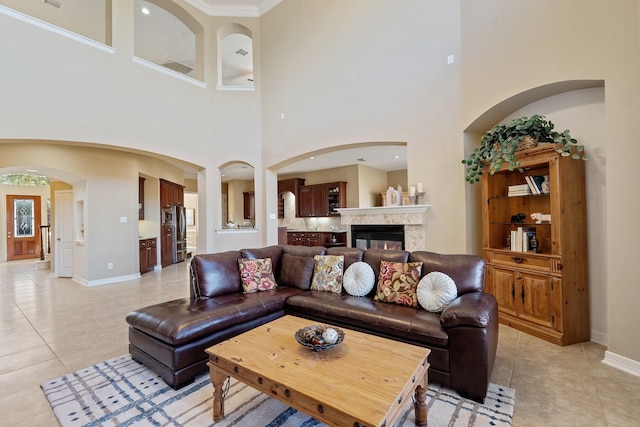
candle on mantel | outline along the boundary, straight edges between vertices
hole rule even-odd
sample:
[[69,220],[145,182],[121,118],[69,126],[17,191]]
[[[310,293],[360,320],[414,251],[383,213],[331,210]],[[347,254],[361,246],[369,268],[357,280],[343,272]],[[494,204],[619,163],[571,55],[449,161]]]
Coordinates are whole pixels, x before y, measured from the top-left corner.
[[419,193],[423,192],[423,184],[421,183],[417,183],[417,192]]
[[416,188],[415,186],[411,186],[409,190],[409,194],[410,196],[414,196],[416,192]]

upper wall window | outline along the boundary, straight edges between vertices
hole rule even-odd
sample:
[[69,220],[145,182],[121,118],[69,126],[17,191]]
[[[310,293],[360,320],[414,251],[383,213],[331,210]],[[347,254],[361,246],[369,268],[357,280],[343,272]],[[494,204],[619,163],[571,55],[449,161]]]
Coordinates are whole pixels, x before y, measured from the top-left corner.
[[0,4],[24,14],[103,44],[110,44],[107,26],[107,9],[112,0],[0,0]]
[[252,34],[249,29],[239,24],[229,24],[220,28],[218,32],[218,60],[218,85],[222,87],[235,88],[253,88],[254,79],[253,64],[253,51]]
[[154,1],[134,0],[134,54],[138,57],[180,73],[192,77],[196,77],[196,34],[184,23],[173,14],[158,5],[163,2]]

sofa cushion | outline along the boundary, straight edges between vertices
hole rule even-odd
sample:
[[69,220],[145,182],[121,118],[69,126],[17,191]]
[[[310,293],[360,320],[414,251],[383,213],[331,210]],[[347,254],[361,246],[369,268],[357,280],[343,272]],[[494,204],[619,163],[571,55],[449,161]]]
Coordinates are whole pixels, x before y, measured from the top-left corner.
[[314,264],[314,258],[306,256],[298,256],[285,253],[282,258],[282,267],[279,282],[280,284],[304,290],[308,290],[311,284],[311,279],[313,274]]
[[170,345],[181,345],[202,337],[238,324],[269,315],[284,309],[286,298],[296,294],[302,291],[295,289],[282,287],[272,290],[247,294],[240,292],[207,299],[179,299],[149,306],[131,312],[126,318],[127,323],[132,327]]
[[316,290],[335,292],[342,292],[342,286],[344,257],[340,255],[316,255],[314,258],[314,270],[311,285],[311,289]]
[[453,280],[447,275],[441,272],[431,272],[422,278],[418,284],[416,292],[419,303],[425,310],[436,313],[442,312],[457,296],[457,289]]
[[470,292],[480,292],[484,290],[485,260],[481,257],[475,255],[459,254],[441,254],[424,251],[415,251],[410,254],[409,261],[414,262],[423,262],[422,272],[423,276],[434,271],[439,271],[444,273],[451,277],[455,283],[457,288],[457,294],[460,295]]
[[364,249],[345,247],[331,247],[326,250],[326,255],[342,255],[344,258],[344,271],[346,271],[353,263],[358,262],[362,262],[364,254]]
[[281,248],[283,249],[283,254],[287,254],[299,256],[313,257],[316,255],[325,255],[326,251],[326,248],[319,246],[312,246],[290,245],[285,245]]
[[273,273],[272,266],[270,258],[250,259],[240,258],[238,261],[242,286],[245,293],[249,293],[274,289],[277,287]]
[[364,262],[355,262],[345,270],[343,281],[343,288],[350,296],[365,296],[372,290],[376,282],[374,272],[371,266]]
[[[345,293],[338,294],[329,292],[309,291],[289,297],[286,302],[287,312],[316,319],[321,319],[325,322],[341,325],[359,330],[364,330],[375,334],[426,345],[446,348],[448,344],[448,335],[440,322],[440,316],[421,309],[395,304],[374,301],[372,298],[351,296]],[[441,366],[437,368],[448,371],[448,367]]]
[[239,250],[243,258],[252,259],[270,258],[275,279],[278,280],[283,252],[282,246],[278,245],[274,245],[270,246],[261,248],[245,249]]
[[242,292],[238,263],[237,261],[240,256],[240,251],[228,251],[214,254],[198,254],[193,257],[190,265],[191,283],[191,293],[194,298],[207,298],[234,293]]
[[382,260],[380,263],[380,271],[375,300],[380,301],[393,303],[415,307],[418,305],[416,293],[416,288],[421,276],[421,272],[422,262],[409,263],[391,262]]
[[364,251],[363,257],[363,261],[368,263],[373,269],[376,278],[378,278],[380,273],[380,263],[382,260],[394,262],[399,262],[404,263],[409,261],[409,252],[401,250],[388,250],[372,248]]

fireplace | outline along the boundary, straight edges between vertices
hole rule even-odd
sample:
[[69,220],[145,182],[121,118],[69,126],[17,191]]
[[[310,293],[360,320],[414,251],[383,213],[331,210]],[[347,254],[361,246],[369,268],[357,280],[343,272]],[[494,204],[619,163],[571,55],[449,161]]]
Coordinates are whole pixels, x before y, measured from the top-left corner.
[[375,248],[390,250],[404,250],[404,225],[351,225],[352,247],[364,249]]

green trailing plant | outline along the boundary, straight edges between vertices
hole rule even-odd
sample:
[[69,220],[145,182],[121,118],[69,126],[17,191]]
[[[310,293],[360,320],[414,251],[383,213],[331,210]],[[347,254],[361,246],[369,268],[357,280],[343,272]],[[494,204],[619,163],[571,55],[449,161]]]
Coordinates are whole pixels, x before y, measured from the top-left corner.
[[480,181],[481,176],[487,168],[492,175],[506,164],[510,171],[516,170],[524,172],[519,163],[516,154],[520,144],[528,136],[537,140],[541,143],[554,143],[557,151],[563,156],[570,156],[574,159],[588,160],[588,156],[584,152],[584,146],[578,144],[576,139],[572,138],[568,129],[558,133],[554,128],[554,124],[541,115],[532,115],[534,116],[516,118],[505,124],[499,124],[495,126],[481,137],[481,145],[472,152],[462,163],[466,165],[466,181],[472,184]]

